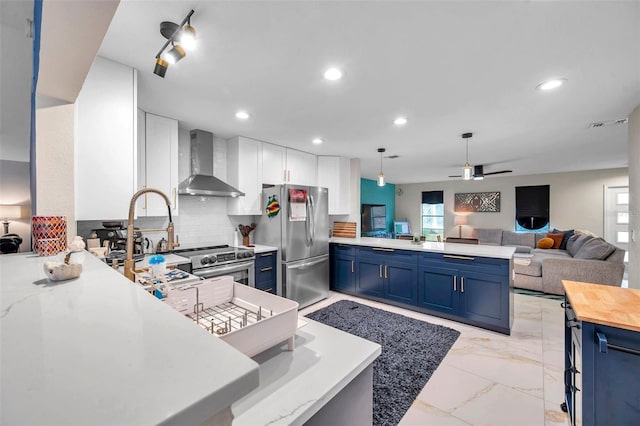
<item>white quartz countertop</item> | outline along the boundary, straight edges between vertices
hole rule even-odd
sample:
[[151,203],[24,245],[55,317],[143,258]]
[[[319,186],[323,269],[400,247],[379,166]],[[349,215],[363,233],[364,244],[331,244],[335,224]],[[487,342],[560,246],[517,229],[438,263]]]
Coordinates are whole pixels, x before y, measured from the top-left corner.
[[43,271],[43,264],[52,259],[29,254],[0,255],[1,335],[1,404],[0,424],[63,425],[199,424],[256,388],[259,383],[259,368],[257,363],[207,332],[94,257],[86,255],[81,278],[59,282],[49,282]]
[[307,421],[348,384],[371,364],[381,353],[380,345],[309,319],[303,318],[307,324],[297,330],[295,340],[295,350],[291,352],[286,350],[286,345],[274,347],[254,357],[260,365],[260,386],[231,407],[235,417],[233,426],[284,425],[301,425]]
[[255,254],[263,253],[271,251],[278,251],[277,247],[267,246],[265,245],[255,244],[252,246],[240,246],[243,248],[253,249]]
[[340,238],[332,237],[329,242],[333,243],[374,247],[387,248],[437,253],[496,258],[511,259],[515,251],[515,247],[484,245],[467,244],[436,242],[423,242],[419,244],[415,244],[409,240],[374,238],[369,237],[347,238]]

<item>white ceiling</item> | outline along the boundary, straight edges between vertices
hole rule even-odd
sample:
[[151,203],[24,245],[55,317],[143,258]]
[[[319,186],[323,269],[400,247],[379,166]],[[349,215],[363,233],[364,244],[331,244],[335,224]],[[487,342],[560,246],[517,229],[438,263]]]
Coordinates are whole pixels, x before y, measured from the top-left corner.
[[[474,1],[466,2],[254,1],[121,1],[98,54],[139,69],[139,107],[149,112],[177,118],[185,129],[201,128],[225,137],[241,135],[319,154],[361,158],[362,177],[375,178],[380,168],[379,146],[400,158],[383,160],[383,171],[392,184],[446,180],[448,175],[459,174],[466,157],[461,132],[475,132],[469,147],[470,164],[485,164],[485,172],[510,168],[519,175],[628,166],[627,124],[588,130],[588,123],[624,118],[640,103],[640,2],[590,2]],[[158,33],[161,20],[180,22],[192,7],[196,11],[191,20],[198,33],[198,49],[169,69],[164,79],[152,74],[155,54],[166,40]],[[534,87],[546,78],[567,77],[567,84],[554,92],[540,92]],[[344,79],[332,83],[323,79],[323,70],[333,64],[344,69]],[[235,110],[243,108],[253,115],[244,123],[234,117]],[[410,122],[400,129],[391,124],[396,115],[405,115]],[[319,136],[326,141],[317,147],[310,141]]]

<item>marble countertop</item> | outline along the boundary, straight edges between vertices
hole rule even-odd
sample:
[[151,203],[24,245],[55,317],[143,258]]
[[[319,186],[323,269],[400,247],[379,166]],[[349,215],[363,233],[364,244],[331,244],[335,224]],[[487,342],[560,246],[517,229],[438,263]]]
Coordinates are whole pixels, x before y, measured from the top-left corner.
[[242,246],[240,247],[245,248],[252,249],[256,255],[257,254],[272,251],[278,251],[277,247],[263,245],[257,244],[255,244],[251,246]]
[[515,252],[515,247],[453,243],[437,242],[423,242],[416,244],[409,240],[374,238],[369,237],[343,238],[331,237],[329,241],[333,243],[364,246],[407,250],[438,253],[495,258],[512,259]]
[[260,365],[260,386],[231,407],[235,417],[233,426],[280,425],[301,425],[307,421],[381,354],[380,345],[303,317],[307,324],[297,330],[294,352],[286,351],[286,345],[274,347],[254,357]]
[[578,320],[636,331],[640,331],[640,290],[605,285],[586,283],[563,280],[562,282],[567,296]]
[[68,425],[161,424],[199,424],[259,386],[259,365],[222,341],[212,336],[93,256],[86,256],[80,278],[58,282],[48,281],[43,270],[43,264],[53,259],[29,253],[0,256],[1,358],[2,394],[0,424],[63,424]]

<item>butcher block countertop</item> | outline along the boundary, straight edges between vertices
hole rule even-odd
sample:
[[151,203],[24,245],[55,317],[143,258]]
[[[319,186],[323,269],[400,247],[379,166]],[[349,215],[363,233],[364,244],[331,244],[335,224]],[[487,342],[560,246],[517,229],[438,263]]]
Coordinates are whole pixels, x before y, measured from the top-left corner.
[[579,320],[609,326],[635,331],[640,331],[640,290],[603,285],[562,280],[563,285],[571,306]]

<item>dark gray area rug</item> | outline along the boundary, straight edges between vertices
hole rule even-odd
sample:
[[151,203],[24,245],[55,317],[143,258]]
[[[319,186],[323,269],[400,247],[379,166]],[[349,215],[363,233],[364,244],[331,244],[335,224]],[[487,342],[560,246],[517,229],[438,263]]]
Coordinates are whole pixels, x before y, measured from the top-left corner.
[[373,425],[397,425],[447,353],[460,334],[455,330],[364,305],[351,301],[343,300],[307,315],[306,317],[380,344],[383,352],[373,363]]

